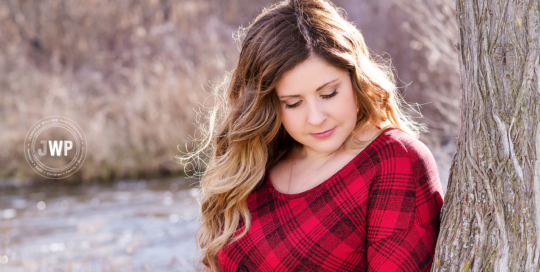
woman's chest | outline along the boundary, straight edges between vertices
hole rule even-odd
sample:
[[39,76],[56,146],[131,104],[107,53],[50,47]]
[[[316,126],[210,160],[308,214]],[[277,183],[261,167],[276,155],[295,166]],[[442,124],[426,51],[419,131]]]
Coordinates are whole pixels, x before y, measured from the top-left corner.
[[[223,271],[235,271],[241,265],[245,266],[250,271],[288,271],[292,270],[303,271],[360,271],[365,268],[366,258],[366,231],[365,227],[367,204],[367,191],[363,191],[359,188],[348,188],[344,184],[342,188],[332,188],[301,198],[285,200],[273,197],[272,193],[258,194],[256,198],[251,196],[248,200],[252,223],[251,228],[245,236],[222,251],[219,257]],[[241,224],[238,234],[243,230],[243,224]]]
[[276,190],[284,194],[294,194],[307,191],[318,186],[333,176],[342,169],[364,149],[356,149],[354,150],[350,150],[340,153],[322,165],[319,163],[314,164],[310,162],[299,160],[293,160],[289,158],[280,160],[268,170],[273,185]]

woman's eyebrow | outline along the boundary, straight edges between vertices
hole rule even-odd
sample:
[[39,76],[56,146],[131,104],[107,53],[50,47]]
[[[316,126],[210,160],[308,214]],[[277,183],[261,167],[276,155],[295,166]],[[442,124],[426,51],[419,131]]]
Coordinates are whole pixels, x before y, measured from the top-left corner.
[[[326,86],[327,85],[338,80],[340,78],[336,78],[336,79],[330,81],[322,85],[316,89],[316,92],[320,90]],[[279,96],[279,98],[290,97],[298,97],[301,95],[282,95],[284,96]]]

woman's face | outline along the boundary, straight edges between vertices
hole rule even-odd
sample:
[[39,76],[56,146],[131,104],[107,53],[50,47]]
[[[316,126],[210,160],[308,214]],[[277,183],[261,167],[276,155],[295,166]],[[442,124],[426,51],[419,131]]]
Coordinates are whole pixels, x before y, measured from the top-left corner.
[[[310,58],[286,73],[279,81],[276,86],[276,91],[280,101],[282,115],[281,119],[284,127],[291,137],[308,149],[307,152],[313,154],[330,153],[339,148],[355,127],[357,115],[357,108],[351,80],[348,72],[334,66],[319,58]],[[329,130],[334,130],[328,137],[321,137],[313,134],[324,132]]]

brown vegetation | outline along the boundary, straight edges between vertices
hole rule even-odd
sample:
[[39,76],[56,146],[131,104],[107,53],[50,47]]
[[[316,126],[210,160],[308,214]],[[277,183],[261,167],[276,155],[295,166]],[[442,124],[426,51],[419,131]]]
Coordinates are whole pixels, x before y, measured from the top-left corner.
[[[115,1],[7,0],[0,4],[0,152],[0,179],[12,177],[23,183],[39,177],[28,166],[22,153],[22,145],[28,129],[34,122],[46,116],[59,115],[72,119],[82,127],[88,140],[88,156],[83,166],[71,179],[76,180],[110,179],[182,172],[183,168],[170,159],[190,146],[189,139],[197,136],[194,125],[199,102],[209,106],[211,87],[235,65],[239,53],[232,35],[240,25],[246,26],[270,1],[233,0],[229,1],[205,0],[194,1],[146,0]],[[453,46],[456,36],[453,3],[446,0],[435,1],[413,0],[398,5],[391,0],[374,1],[336,0],[336,4],[344,8],[362,32],[369,47],[376,53],[385,53],[383,58],[392,58],[406,101],[424,104],[420,109],[430,130],[421,136],[437,158],[444,181],[454,149],[458,117],[458,95],[457,51]]]

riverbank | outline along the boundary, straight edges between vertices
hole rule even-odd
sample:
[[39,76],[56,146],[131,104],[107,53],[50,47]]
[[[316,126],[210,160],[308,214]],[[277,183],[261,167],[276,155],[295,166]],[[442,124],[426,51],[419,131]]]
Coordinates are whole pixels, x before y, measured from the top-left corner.
[[97,184],[91,185],[69,186],[58,183],[42,184],[38,186],[4,187],[0,192],[0,270],[6,271],[198,271],[197,265],[192,262],[196,254],[195,241],[195,232],[198,227],[197,218],[198,210],[196,180],[181,178],[146,180],[122,180],[110,185]]

